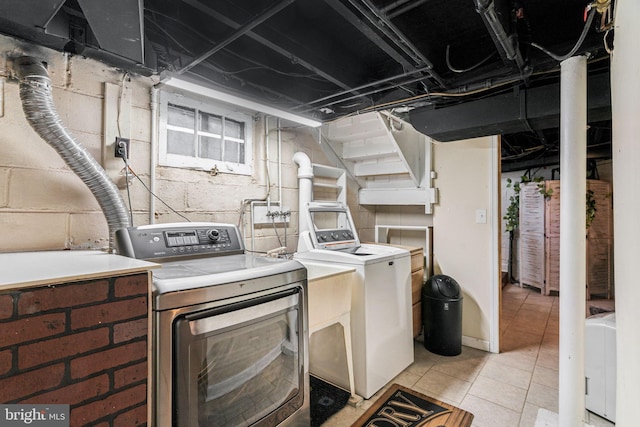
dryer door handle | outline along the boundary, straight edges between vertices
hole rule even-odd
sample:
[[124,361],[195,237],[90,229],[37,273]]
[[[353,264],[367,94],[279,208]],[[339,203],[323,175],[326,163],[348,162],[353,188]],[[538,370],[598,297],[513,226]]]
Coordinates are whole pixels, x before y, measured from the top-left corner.
[[276,313],[286,311],[296,307],[299,302],[298,288],[281,292],[271,295],[237,303],[191,315],[184,316],[187,321],[192,335],[195,336],[219,330],[231,326],[272,315]]

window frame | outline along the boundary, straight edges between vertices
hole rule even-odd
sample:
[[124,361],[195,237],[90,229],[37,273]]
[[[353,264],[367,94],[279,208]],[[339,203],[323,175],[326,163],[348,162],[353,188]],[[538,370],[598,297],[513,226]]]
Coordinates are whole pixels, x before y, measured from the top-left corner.
[[[159,106],[158,165],[171,167],[204,170],[209,171],[217,168],[218,172],[244,175],[253,175],[253,119],[249,112],[241,110],[212,98],[199,97],[195,94],[176,92],[162,89],[159,94]],[[178,154],[168,153],[168,108],[169,104],[196,110],[195,119],[196,121],[194,131],[198,134],[200,112],[223,117],[244,124],[244,164]],[[196,135],[193,140],[196,145],[196,156],[197,152],[198,139]],[[222,137],[221,141],[224,146],[224,139]],[[236,138],[227,138],[228,141]]]

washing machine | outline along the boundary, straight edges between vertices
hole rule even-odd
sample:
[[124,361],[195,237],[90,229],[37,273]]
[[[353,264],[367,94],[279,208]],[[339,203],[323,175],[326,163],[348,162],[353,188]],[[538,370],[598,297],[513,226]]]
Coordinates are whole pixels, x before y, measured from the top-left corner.
[[587,409],[615,423],[616,395],[616,325],[615,312],[598,314],[587,318],[585,322],[585,370],[586,388],[585,405]]
[[[297,252],[293,258],[303,263],[308,262],[347,266],[355,269],[354,280],[352,284],[351,333],[355,388],[356,393],[367,400],[414,361],[413,344],[410,263],[409,251],[394,247],[360,243],[349,209],[341,202],[307,202],[301,214],[301,228]],[[348,389],[348,377],[326,378],[332,372],[340,372],[339,367],[323,366],[324,378]]]

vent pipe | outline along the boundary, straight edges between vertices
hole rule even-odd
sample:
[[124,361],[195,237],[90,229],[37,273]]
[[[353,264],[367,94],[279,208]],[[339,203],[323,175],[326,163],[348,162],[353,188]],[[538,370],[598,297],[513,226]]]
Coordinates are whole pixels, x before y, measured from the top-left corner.
[[307,208],[306,207],[308,203],[312,201],[313,195],[313,168],[309,158],[304,152],[296,152],[293,157],[293,161],[298,165],[299,193],[299,234],[309,230],[309,224],[307,224],[307,219],[303,215]]
[[109,247],[112,252],[115,248],[114,237],[116,230],[130,226],[130,222],[127,209],[121,196],[116,186],[100,165],[86,149],[79,144],[63,125],[57,113],[53,102],[51,81],[43,63],[35,58],[27,57],[20,57],[14,63],[14,68],[19,79],[20,97],[26,118],[35,131],[50,145],[54,148],[71,169],[88,187],[98,202],[108,223],[109,231]]

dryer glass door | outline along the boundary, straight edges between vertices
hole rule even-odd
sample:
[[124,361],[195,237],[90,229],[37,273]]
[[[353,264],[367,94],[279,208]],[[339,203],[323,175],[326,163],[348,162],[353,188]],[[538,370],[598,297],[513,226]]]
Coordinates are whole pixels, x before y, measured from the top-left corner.
[[178,319],[175,324],[176,346],[174,403],[177,410],[174,416],[174,425],[196,427],[228,425],[239,426],[275,425],[274,420],[283,420],[303,404],[303,349],[302,300],[300,288],[260,297],[202,312],[190,314]]

